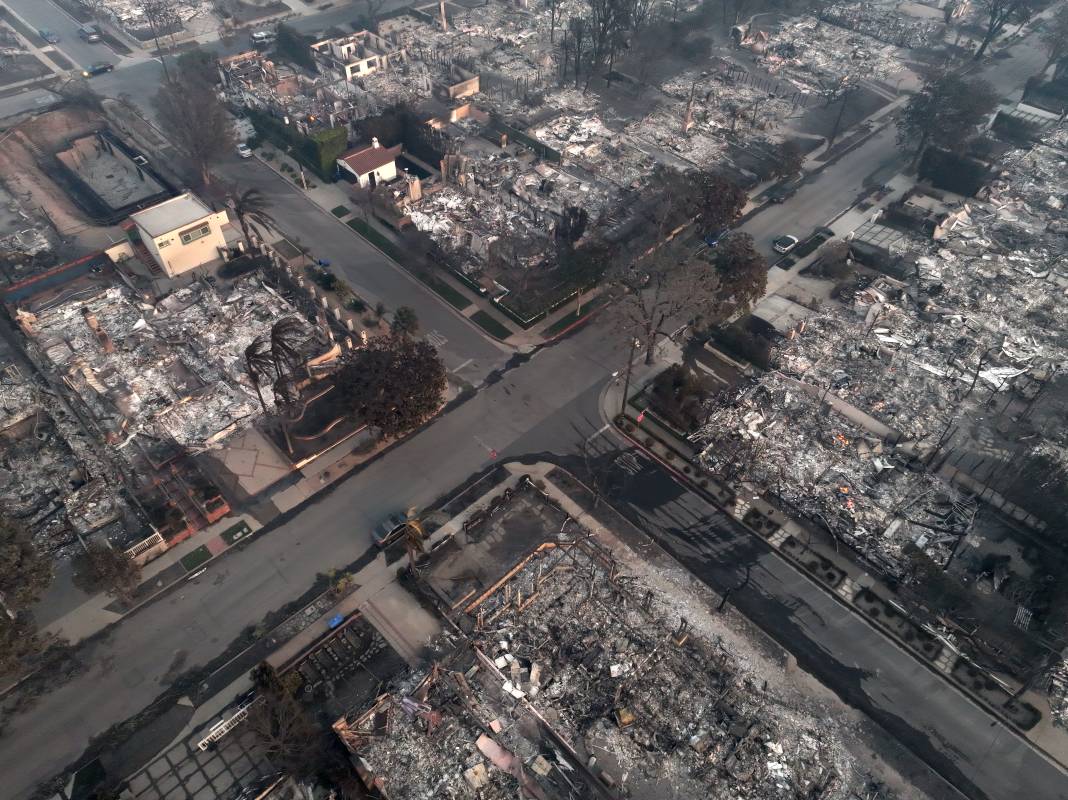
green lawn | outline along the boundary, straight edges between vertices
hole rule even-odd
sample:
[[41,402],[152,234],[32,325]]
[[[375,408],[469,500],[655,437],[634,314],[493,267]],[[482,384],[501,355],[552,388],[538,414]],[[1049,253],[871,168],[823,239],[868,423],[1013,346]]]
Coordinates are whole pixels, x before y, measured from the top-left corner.
[[[397,244],[359,217],[347,220],[346,224],[401,265],[405,267],[405,253]],[[454,307],[460,310],[466,309],[473,302],[470,298],[446,282],[432,275],[423,274],[412,268],[411,273]],[[502,338],[509,336],[512,332],[502,327],[491,317],[488,323],[478,323],[494,335],[498,335],[497,330],[503,330]]]
[[395,260],[401,263],[403,258],[403,254],[394,242],[364,221],[358,218],[348,220],[346,224],[359,234]]
[[339,218],[345,217],[351,213],[347,207],[343,205],[339,205],[331,210],[331,213],[335,216]]
[[491,335],[499,339],[505,339],[512,335],[512,331],[498,321],[484,310],[480,310],[469,318]]
[[464,294],[449,284],[442,280],[433,276],[425,275],[416,276],[436,293],[457,309],[462,310],[471,305],[472,300]]
[[211,553],[205,544],[187,554],[180,559],[180,563],[188,572],[192,572],[212,558]]
[[582,309],[577,312],[574,310],[565,315],[544,330],[542,335],[549,337],[559,334],[582,318],[586,316],[596,309],[604,305],[608,298],[607,293],[602,292],[602,294],[598,295],[583,305]]
[[252,533],[251,529],[245,521],[241,521],[232,526],[221,533],[221,538],[229,545],[233,545],[235,542],[245,538]]

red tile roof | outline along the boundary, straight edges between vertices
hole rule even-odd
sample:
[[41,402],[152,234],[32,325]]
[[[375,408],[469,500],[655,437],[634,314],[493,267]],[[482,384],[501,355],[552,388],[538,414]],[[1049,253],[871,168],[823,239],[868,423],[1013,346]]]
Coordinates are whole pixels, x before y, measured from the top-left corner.
[[351,151],[340,158],[355,174],[365,175],[395,160],[402,152],[404,146],[398,145],[388,148],[369,146]]

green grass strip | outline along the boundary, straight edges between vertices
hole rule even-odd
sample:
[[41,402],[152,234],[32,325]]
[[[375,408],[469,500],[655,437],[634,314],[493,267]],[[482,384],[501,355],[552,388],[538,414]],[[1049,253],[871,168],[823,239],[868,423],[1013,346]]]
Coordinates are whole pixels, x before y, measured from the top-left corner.
[[246,522],[242,520],[224,531],[220,535],[227,545],[232,545],[237,541],[248,537],[252,532],[250,527]]
[[332,209],[331,212],[335,217],[341,218],[346,216],[350,213],[350,209],[343,205],[339,205]]
[[390,239],[361,219],[355,218],[345,223],[359,234],[388,255],[395,261],[402,262],[403,258],[403,253]]
[[212,558],[211,553],[205,544],[187,554],[180,559],[180,563],[188,572],[192,572]]
[[512,331],[498,321],[484,310],[480,310],[469,318],[491,335],[499,339],[505,339],[512,335]]
[[420,280],[451,305],[459,310],[463,310],[470,306],[472,302],[470,298],[444,281],[432,276],[419,275]]

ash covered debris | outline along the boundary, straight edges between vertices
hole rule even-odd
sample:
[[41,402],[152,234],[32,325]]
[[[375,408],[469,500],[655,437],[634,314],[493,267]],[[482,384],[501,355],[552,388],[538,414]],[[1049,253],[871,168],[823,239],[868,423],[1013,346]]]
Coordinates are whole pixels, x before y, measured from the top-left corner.
[[[244,349],[279,318],[293,311],[287,302],[253,275],[239,280],[223,292],[206,283],[195,283],[153,303],[144,301],[120,283],[105,280],[92,281],[67,295],[39,299],[16,311],[17,319],[47,366],[62,377],[88,407],[107,441],[121,446],[138,433],[165,438],[190,451],[208,448],[230,433],[250,423],[259,415],[260,404],[243,368]],[[309,327],[309,346],[315,340]]]
[[[784,704],[732,652],[697,633],[706,629],[703,618],[694,625],[676,616],[680,607],[712,618],[685,598],[664,595],[624,572],[608,551],[565,516],[570,541],[542,542],[479,596],[430,569],[429,582],[442,581],[442,599],[459,593],[467,634],[448,634],[434,646],[439,656],[430,670],[406,674],[369,708],[353,710],[333,725],[365,782],[393,800],[431,796],[487,798],[525,796],[549,799],[575,797],[844,798],[863,784],[837,727]],[[539,505],[556,507],[529,489],[507,500],[485,532],[470,534],[493,550],[511,535],[524,540],[533,531]],[[480,549],[478,576],[489,568]]]
[[[776,351],[773,370],[724,406],[710,403],[707,425],[693,437],[703,446],[706,465],[720,473],[745,467],[742,477],[774,491],[806,515],[820,521],[891,574],[901,575],[903,549],[913,544],[943,564],[970,526],[976,505],[939,475],[943,464],[961,469],[982,457],[999,458],[1026,439],[1030,450],[1068,467],[1063,431],[1041,428],[1031,410],[1068,366],[1068,339],[1053,321],[1058,298],[1068,290],[1059,207],[1062,201],[1065,131],[1061,126],[1032,148],[1010,152],[1002,159],[987,189],[952,213],[953,225],[939,226],[933,240],[889,229],[905,281],[883,276],[863,278],[832,304],[792,329]],[[873,237],[858,230],[857,249]]]
[[126,523],[137,526],[136,516],[109,467],[97,454],[88,438],[56,395],[38,380],[13,363],[7,363],[0,373],[0,504],[31,533],[37,548],[55,557],[63,556],[69,547],[77,544],[77,538],[103,529],[118,542],[123,542],[122,528]]

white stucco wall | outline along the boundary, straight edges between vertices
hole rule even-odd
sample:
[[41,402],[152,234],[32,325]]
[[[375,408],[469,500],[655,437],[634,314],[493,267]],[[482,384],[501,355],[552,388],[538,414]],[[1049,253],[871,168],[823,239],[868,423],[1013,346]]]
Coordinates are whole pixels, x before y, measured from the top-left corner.
[[[220,258],[219,250],[227,245],[221,227],[229,221],[226,211],[219,211],[208,216],[199,221],[159,236],[152,238],[141,231],[143,243],[169,276],[175,276],[197,268]],[[184,244],[181,239],[182,233],[200,228],[205,225],[209,226],[208,234]]]

